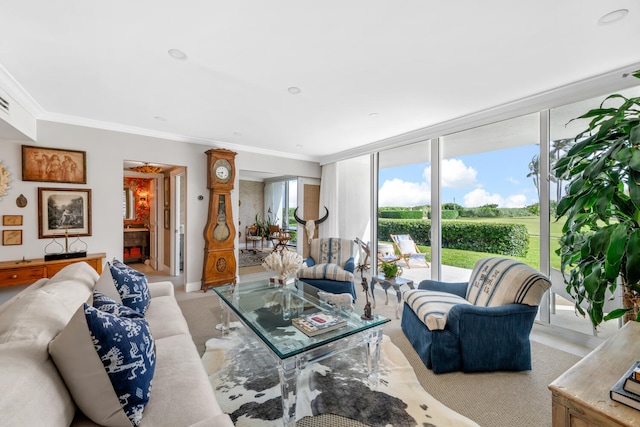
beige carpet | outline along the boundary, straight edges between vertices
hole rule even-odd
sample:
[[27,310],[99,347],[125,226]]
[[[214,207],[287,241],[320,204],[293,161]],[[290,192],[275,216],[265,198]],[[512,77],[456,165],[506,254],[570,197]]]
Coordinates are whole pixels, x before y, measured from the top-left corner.
[[[390,295],[390,305],[384,305],[384,297],[376,292],[378,305],[374,311],[393,319],[384,326],[384,332],[402,352],[411,364],[422,387],[436,399],[451,409],[469,418],[484,427],[508,427],[521,426],[544,427],[551,426],[551,395],[546,386],[578,361],[578,357],[532,341],[533,370],[524,372],[504,372],[471,374],[455,373],[435,375],[425,367],[411,346],[400,328],[400,320],[395,319],[395,295]],[[203,294],[203,297],[181,301],[180,306],[184,313],[201,356],[205,350],[204,344],[209,338],[221,336],[214,326],[221,321],[219,301],[214,292]],[[304,418],[298,422],[297,426],[312,427],[330,426],[341,427],[360,427],[364,425],[344,418],[331,415]],[[361,292],[358,296],[358,304],[364,304],[364,296]]]

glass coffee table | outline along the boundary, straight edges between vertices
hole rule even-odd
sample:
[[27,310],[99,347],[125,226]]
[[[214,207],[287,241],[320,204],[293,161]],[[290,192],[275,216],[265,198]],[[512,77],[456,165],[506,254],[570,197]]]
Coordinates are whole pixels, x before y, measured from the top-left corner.
[[[382,340],[382,325],[390,319],[374,314],[372,320],[361,320],[362,309],[354,306],[354,311],[339,310],[315,297],[317,289],[301,281],[296,281],[293,285],[275,286],[267,280],[248,283],[242,283],[214,288],[219,297],[223,311],[223,331],[228,331],[230,317],[228,313],[224,313],[225,306],[231,309],[241,323],[257,337],[278,365],[282,396],[283,422],[284,426],[294,426],[296,422],[296,399],[299,373],[309,364],[359,346],[366,346],[367,362],[369,373],[369,380],[373,386],[377,384],[377,372]],[[291,320],[303,314],[315,313],[320,311],[339,316],[346,321],[345,326],[311,337],[294,327]]]

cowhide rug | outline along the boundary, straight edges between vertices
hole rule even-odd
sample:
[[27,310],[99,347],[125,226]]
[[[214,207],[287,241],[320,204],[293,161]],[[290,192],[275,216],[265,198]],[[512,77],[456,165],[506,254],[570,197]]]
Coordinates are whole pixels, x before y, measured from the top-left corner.
[[[322,414],[335,414],[355,420],[371,426],[420,426],[424,427],[465,426],[478,426],[474,422],[446,407],[436,400],[421,387],[410,365],[400,350],[384,335],[379,372],[379,384],[376,389],[371,389],[366,383],[367,375],[364,348],[350,350],[309,365],[301,372],[297,400],[297,420],[310,416]],[[282,426],[282,411],[279,379],[276,364],[254,337],[241,327],[228,338],[215,338],[208,340],[202,360],[222,410],[230,415],[236,426]]]

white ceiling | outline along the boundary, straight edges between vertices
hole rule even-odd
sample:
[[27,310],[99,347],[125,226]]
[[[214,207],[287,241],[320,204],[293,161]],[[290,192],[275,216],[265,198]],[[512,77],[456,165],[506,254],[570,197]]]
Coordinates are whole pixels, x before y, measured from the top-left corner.
[[[246,150],[315,160],[482,111],[640,63],[640,7],[638,0],[539,0],[535,1],[489,0],[432,1],[428,0],[358,0],[344,1],[256,0],[232,1],[194,0],[114,1],[100,3],[77,0],[2,0],[0,34],[0,86],[40,119],[74,123]],[[616,24],[601,25],[597,20],[606,13],[624,8],[630,12]],[[188,60],[175,60],[167,52],[178,48],[187,54]],[[298,86],[302,92],[293,96],[287,90]]]

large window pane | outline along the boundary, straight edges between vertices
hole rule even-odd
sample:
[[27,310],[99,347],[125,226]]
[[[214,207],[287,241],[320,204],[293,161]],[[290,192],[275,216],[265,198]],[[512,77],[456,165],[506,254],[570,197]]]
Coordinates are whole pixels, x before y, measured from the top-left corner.
[[[467,277],[478,259],[490,256],[504,256],[520,260],[536,268],[540,267],[540,225],[539,204],[540,184],[539,170],[539,115],[536,113],[476,128],[442,137],[443,160],[441,165],[442,207],[442,267],[443,280],[452,281]],[[512,227],[502,235],[492,228],[492,224],[506,224]]]

